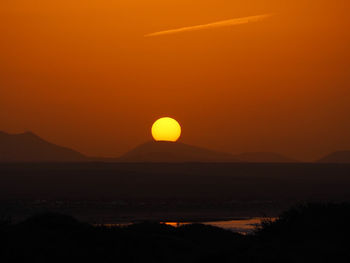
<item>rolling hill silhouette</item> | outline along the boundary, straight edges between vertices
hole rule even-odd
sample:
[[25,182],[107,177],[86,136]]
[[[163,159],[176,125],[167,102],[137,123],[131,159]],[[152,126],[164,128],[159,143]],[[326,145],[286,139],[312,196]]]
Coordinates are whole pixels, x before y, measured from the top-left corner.
[[38,136],[31,132],[29,132],[18,134],[9,134],[4,132],[0,132],[0,161],[3,162],[74,162],[87,161],[88,159],[87,157],[80,153],[71,149],[59,146],[48,142],[42,139]]
[[167,162],[171,163],[182,162],[241,162],[262,163],[266,162],[273,163],[290,163],[296,161],[275,153],[266,153],[262,152],[250,153],[244,153],[236,155],[225,153],[185,144],[178,142],[159,142],[151,141],[138,146],[120,157],[111,158],[97,157],[88,157],[74,150],[48,142],[31,132],[16,134],[10,134],[0,131],[0,162],[131,162]]
[[233,156],[236,158],[240,160],[245,162],[260,163],[294,163],[299,162],[299,161],[286,157],[280,154],[268,152],[247,152],[245,153],[240,154]]
[[155,142],[151,141],[141,145],[135,148],[122,156],[118,160],[121,162],[239,162],[242,160],[236,159],[232,154],[218,152],[202,148],[181,143],[177,142]]
[[327,155],[316,162],[323,163],[350,163],[350,151],[336,151],[338,152],[334,152],[328,155]]

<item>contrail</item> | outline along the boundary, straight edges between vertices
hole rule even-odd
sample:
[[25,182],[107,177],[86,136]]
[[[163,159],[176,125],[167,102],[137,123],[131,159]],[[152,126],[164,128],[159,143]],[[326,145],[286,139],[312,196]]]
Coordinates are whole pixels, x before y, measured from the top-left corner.
[[233,19],[216,22],[207,24],[192,26],[169,30],[157,32],[145,35],[145,37],[151,37],[163,35],[173,34],[191,31],[194,31],[208,29],[222,27],[232,26],[244,24],[253,22],[257,22],[272,16],[272,14],[266,14],[262,15],[252,16],[246,17]]

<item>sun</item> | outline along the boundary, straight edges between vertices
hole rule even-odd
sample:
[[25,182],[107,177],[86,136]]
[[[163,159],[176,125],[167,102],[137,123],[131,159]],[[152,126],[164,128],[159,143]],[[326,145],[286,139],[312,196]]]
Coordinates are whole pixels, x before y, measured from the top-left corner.
[[151,129],[152,135],[155,141],[165,141],[176,142],[179,138],[181,134],[181,127],[179,123],[174,119],[169,117],[163,117],[154,122]]

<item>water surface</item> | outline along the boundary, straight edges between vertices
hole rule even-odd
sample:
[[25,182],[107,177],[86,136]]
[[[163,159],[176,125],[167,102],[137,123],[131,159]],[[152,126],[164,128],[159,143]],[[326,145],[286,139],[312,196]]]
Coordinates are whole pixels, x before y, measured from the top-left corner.
[[[243,234],[247,234],[252,232],[257,228],[255,227],[259,226],[263,220],[267,218],[256,217],[258,218],[247,218],[243,219],[227,220],[218,221],[198,222],[160,222],[174,227],[198,223],[206,225],[209,225],[221,228],[235,232],[238,232]],[[125,226],[133,224],[133,222],[125,222],[127,223],[107,224],[102,224],[105,226]],[[274,218],[269,219],[274,221]]]

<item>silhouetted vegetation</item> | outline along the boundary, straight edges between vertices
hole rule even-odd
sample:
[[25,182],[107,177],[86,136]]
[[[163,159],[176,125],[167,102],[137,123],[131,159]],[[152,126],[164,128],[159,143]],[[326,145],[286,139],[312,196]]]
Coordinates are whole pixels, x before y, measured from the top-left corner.
[[266,221],[252,234],[247,236],[210,226],[197,224],[174,227],[168,225],[150,222],[146,222],[123,227],[117,227],[95,226],[80,222],[69,216],[49,213],[38,215],[18,223],[13,223],[5,218],[0,221],[0,244],[1,262],[65,262],[69,261],[82,262],[86,261],[105,262],[249,262],[349,262],[350,256],[350,225],[350,204],[306,204],[294,207],[285,212],[275,221]]

